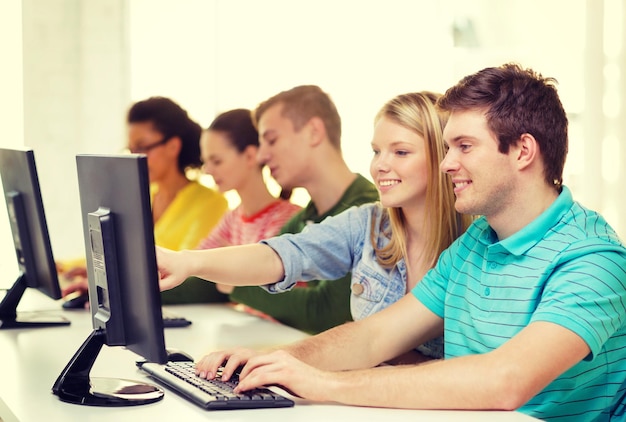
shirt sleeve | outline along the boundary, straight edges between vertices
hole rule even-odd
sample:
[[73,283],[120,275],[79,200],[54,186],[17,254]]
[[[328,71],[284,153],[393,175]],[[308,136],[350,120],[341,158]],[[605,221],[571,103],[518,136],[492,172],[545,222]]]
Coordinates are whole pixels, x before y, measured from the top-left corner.
[[309,225],[302,232],[295,234],[285,234],[262,242],[273,248],[282,260],[285,272],[285,278],[276,283],[263,286],[269,293],[279,293],[292,289],[298,281],[328,279],[334,280],[344,276],[351,271],[355,260],[355,250],[361,246],[363,241],[362,237],[366,230],[363,222],[368,219],[363,215],[369,212],[369,208],[354,207],[335,216],[327,217],[322,223]]
[[[288,325],[314,334],[351,320],[350,303],[350,292],[351,274],[346,274],[340,278],[332,280],[324,279],[309,281],[305,287],[298,287],[280,294],[271,294],[259,287],[236,287],[230,296],[231,300],[244,304],[261,311]],[[359,174],[357,178],[348,189],[340,201],[333,209],[328,211],[329,215],[335,215],[351,207],[373,202],[378,199],[378,193],[373,184]],[[281,233],[298,233],[303,229],[307,220],[316,220],[327,219],[326,215],[317,217],[314,204],[310,203],[290,220],[281,228]]]
[[448,281],[450,276],[450,269],[452,266],[453,257],[457,254],[457,241],[447,249],[443,251],[439,257],[435,267],[428,271],[419,283],[412,289],[411,293],[432,312],[441,318],[444,318],[445,301]]
[[561,257],[554,267],[554,273],[546,284],[539,304],[531,321],[547,321],[563,326],[580,336],[589,346],[593,355],[597,354],[605,342],[626,323],[626,315],[623,311],[626,304],[626,255],[622,249],[607,250],[606,246],[600,249],[598,245],[577,245]]

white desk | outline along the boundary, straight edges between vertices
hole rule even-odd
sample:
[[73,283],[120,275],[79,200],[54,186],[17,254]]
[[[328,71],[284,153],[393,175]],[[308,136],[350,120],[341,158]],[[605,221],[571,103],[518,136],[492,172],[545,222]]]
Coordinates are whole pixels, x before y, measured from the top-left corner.
[[[60,327],[13,330],[0,330],[0,422],[37,422],[47,420],[114,421],[158,421],[178,419],[188,421],[241,421],[245,420],[268,421],[288,420],[297,421],[341,420],[366,421],[482,421],[531,421],[535,419],[516,412],[484,412],[428,411],[366,408],[329,404],[319,404],[297,399],[294,408],[224,411],[205,411],[167,389],[163,400],[152,404],[137,406],[109,408],[74,405],[60,401],[51,391],[52,385],[73,354],[92,331],[90,313],[85,310],[64,311],[60,307],[60,302],[52,301],[36,291],[28,291],[19,310],[45,309],[57,314],[61,313],[73,322],[70,326]],[[296,330],[236,311],[224,305],[167,306],[166,308],[193,321],[190,327],[165,329],[166,347],[182,349],[198,359],[207,351],[234,346],[261,347],[294,341],[307,335]],[[140,358],[131,351],[121,348],[104,346],[91,372],[91,376],[144,380],[151,380],[135,367],[135,361]]]

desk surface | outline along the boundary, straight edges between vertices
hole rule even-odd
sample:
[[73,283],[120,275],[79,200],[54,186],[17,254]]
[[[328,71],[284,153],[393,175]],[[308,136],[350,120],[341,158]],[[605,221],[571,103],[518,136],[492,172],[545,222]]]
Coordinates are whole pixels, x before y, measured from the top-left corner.
[[[259,421],[294,420],[302,421],[350,419],[362,421],[396,421],[417,420],[440,421],[531,421],[535,419],[516,412],[484,412],[428,411],[369,408],[313,403],[297,399],[294,408],[226,411],[205,411],[165,388],[164,400],[147,405],[118,408],[89,407],[64,403],[51,393],[52,384],[75,352],[92,331],[90,313],[85,310],[61,310],[59,302],[52,301],[38,292],[28,289],[19,311],[42,310],[66,316],[73,323],[69,326],[14,330],[0,330],[0,422],[32,422],[46,420],[118,421],[183,419],[187,421],[203,420],[236,421],[253,419]],[[167,348],[182,349],[197,359],[210,350],[227,348],[232,346],[263,347],[295,341],[306,336],[303,332],[237,311],[225,305],[179,305],[165,308],[191,320],[194,324],[184,328],[167,328],[165,334]],[[147,376],[136,368],[135,361],[140,358],[131,351],[118,347],[104,346],[91,372],[91,376],[142,380],[151,382]]]

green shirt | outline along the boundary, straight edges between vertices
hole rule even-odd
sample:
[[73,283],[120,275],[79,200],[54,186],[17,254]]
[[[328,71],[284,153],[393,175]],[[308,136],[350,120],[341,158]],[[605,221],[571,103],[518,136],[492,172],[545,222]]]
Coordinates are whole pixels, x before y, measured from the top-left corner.
[[[305,287],[298,287],[286,292],[278,294],[271,294],[256,286],[246,287],[236,287],[230,296],[231,300],[241,303],[261,311],[283,323],[304,331],[315,334],[343,323],[352,320],[350,309],[350,289],[351,273],[337,280],[319,280],[309,281]],[[308,224],[320,222],[329,216],[338,214],[351,207],[377,201],[378,193],[374,185],[361,175],[357,177],[334,206],[324,214],[319,215],[315,206],[312,201],[283,226],[280,233],[300,233]]]

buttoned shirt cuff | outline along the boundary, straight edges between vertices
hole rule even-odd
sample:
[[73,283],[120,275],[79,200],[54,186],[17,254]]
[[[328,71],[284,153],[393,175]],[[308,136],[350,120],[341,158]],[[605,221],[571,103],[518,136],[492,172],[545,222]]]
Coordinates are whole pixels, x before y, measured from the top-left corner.
[[295,284],[296,283],[290,283],[286,280],[282,280],[276,283],[265,285],[259,286],[268,292],[273,294],[285,292],[291,290]]
[[278,255],[283,263],[285,275],[284,279],[275,283],[259,286],[269,293],[282,293],[291,290],[296,284],[298,280],[295,278],[289,276],[295,274],[296,270],[293,259],[287,259],[281,248],[281,242],[279,237],[263,240],[260,243],[270,246]]

